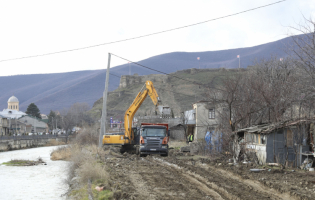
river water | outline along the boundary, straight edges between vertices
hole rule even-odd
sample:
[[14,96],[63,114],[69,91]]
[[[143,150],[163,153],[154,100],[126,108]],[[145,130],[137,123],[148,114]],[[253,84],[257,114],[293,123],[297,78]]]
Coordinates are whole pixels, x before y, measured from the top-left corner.
[[[51,200],[60,199],[66,199],[60,195],[65,193],[68,187],[62,182],[66,177],[66,173],[67,161],[50,161],[50,153],[57,147],[53,146],[54,147],[44,147],[4,152],[0,152],[0,200],[30,200],[47,199]],[[40,156],[48,165],[26,166],[9,166],[1,165],[1,163],[9,161],[12,159],[22,159],[35,160]]]

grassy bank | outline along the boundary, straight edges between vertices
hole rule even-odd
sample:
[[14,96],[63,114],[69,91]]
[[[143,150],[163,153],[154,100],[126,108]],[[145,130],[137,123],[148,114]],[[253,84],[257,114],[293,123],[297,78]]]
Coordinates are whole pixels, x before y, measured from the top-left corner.
[[112,180],[110,180],[109,172],[110,170],[105,166],[104,161],[105,155],[105,151],[97,146],[98,142],[98,131],[97,127],[85,127],[82,132],[78,134],[76,138],[72,143],[67,146],[60,147],[55,150],[51,153],[51,160],[63,160],[70,161],[67,168],[67,177],[66,182],[69,186],[69,190],[67,194],[70,199],[89,199],[89,196],[93,197],[93,199],[100,199],[104,200],[111,199],[116,199],[115,196],[117,192],[117,187],[116,189],[112,187]]

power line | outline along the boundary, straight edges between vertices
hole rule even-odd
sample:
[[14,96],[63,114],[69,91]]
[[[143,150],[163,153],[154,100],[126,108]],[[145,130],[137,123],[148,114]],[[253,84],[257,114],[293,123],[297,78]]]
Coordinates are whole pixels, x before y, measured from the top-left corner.
[[121,78],[120,76],[110,73],[109,74],[116,77]]
[[173,31],[190,27],[206,23],[217,20],[234,16],[248,12],[255,10],[273,5],[283,2],[287,0],[283,0],[257,7],[243,11],[231,14],[216,18],[192,24],[179,27],[166,30],[148,34],[140,36],[124,39],[110,42],[93,45],[77,48],[67,50],[63,50],[49,53],[35,55],[31,56],[27,56],[16,58],[0,60],[0,62],[4,62],[16,60],[31,58],[39,57],[57,54],[75,51],[87,49],[117,43],[133,40],[142,38],[155,35]]

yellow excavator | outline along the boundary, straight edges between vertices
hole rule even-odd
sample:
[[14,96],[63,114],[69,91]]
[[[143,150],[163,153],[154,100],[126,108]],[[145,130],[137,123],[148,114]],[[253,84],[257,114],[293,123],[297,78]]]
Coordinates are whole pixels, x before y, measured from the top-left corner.
[[[136,144],[137,146],[137,152],[139,152],[139,149],[145,145],[145,142],[149,141],[154,137],[161,137],[161,146],[167,144],[169,136],[168,129],[168,125],[162,124],[150,124],[146,123],[146,126],[138,128],[132,128],[132,122],[135,114],[145,99],[149,95],[152,101],[156,108],[156,112],[158,110],[163,117],[170,116],[170,108],[166,106],[161,106],[161,101],[151,81],[146,81],[144,86],[143,86],[131,105],[130,106],[125,113],[124,118],[124,132],[120,133],[106,133],[103,137],[103,141],[102,139],[103,146],[114,145],[122,145],[121,151],[133,149]],[[159,152],[156,147],[155,150],[153,148],[153,152]],[[165,142],[165,137],[167,137],[167,142]]]

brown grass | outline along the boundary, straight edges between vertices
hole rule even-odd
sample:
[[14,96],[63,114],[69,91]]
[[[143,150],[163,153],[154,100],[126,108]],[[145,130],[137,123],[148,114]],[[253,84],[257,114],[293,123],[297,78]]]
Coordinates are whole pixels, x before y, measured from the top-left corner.
[[71,154],[72,153],[70,147],[68,147],[62,146],[64,147],[59,147],[52,152],[50,156],[51,156],[51,160],[68,160],[66,161],[70,160]]
[[46,145],[47,146],[55,146],[64,145],[67,143],[60,141],[55,140],[57,139],[50,139]]

